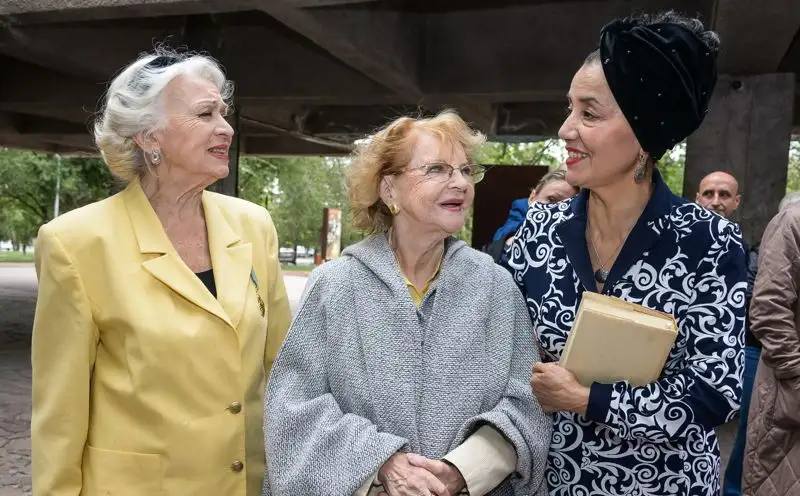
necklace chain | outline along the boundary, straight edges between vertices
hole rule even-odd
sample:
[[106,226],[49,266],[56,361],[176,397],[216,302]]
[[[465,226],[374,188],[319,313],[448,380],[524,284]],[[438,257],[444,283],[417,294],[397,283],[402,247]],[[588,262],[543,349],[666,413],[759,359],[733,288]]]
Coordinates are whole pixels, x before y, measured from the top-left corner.
[[590,245],[600,266],[600,270],[595,272],[595,277],[599,282],[604,283],[609,272],[606,267],[606,264],[612,260],[617,254],[626,241],[632,230],[633,225],[628,231],[617,247],[604,263],[597,250],[593,239],[591,233],[589,222],[587,216],[587,230]]
[[[393,231],[393,227],[390,227],[386,233],[387,237],[387,241],[390,248],[394,256],[398,266],[402,274],[402,266],[400,263],[397,253],[396,247],[395,247],[392,239]],[[443,259],[444,253],[444,249],[442,249],[442,253],[440,254],[439,259],[437,265],[440,265]]]

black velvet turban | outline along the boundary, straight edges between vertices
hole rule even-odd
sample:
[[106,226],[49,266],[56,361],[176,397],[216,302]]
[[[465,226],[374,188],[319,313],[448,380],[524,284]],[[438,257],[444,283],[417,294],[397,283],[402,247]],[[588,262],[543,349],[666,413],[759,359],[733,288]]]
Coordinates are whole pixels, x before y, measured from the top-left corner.
[[668,150],[687,137],[700,126],[708,110],[709,101],[717,79],[716,50],[711,49],[690,29],[676,23],[659,23],[645,26],[633,21],[618,19],[606,25],[601,31],[600,48],[601,63],[610,89],[644,150],[656,161]]

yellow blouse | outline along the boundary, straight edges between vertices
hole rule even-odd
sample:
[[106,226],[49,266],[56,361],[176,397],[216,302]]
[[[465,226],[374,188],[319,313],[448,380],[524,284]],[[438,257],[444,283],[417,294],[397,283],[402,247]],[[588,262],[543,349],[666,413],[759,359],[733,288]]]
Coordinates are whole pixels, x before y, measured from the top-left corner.
[[441,261],[437,266],[434,273],[421,289],[419,289],[403,274],[404,280],[408,288],[413,301],[418,308],[423,298],[427,292],[431,284],[436,278],[440,270]]

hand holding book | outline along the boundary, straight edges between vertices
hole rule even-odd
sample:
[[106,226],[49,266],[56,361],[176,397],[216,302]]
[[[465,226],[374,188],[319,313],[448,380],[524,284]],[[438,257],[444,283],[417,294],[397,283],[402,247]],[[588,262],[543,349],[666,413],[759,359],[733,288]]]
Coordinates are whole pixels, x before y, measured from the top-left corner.
[[578,381],[575,374],[555,363],[546,363],[538,362],[533,365],[531,381],[531,389],[545,412],[551,413],[561,411],[569,411],[584,415],[588,406],[590,388],[581,385]]
[[613,297],[590,292],[585,292],[559,363],[566,369],[574,373],[579,383],[589,388],[593,382],[606,384],[624,380],[635,386],[643,386],[659,379],[666,360],[678,334],[677,325],[672,315],[657,311]]

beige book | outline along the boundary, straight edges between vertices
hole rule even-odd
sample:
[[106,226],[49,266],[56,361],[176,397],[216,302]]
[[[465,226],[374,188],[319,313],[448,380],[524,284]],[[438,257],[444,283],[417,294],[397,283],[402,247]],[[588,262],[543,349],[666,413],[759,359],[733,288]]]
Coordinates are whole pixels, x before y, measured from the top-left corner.
[[678,329],[673,316],[613,297],[585,291],[560,361],[561,365],[575,374],[582,385],[589,387],[593,382],[608,383],[625,380],[636,386],[646,385],[658,379],[671,349],[677,337]]

